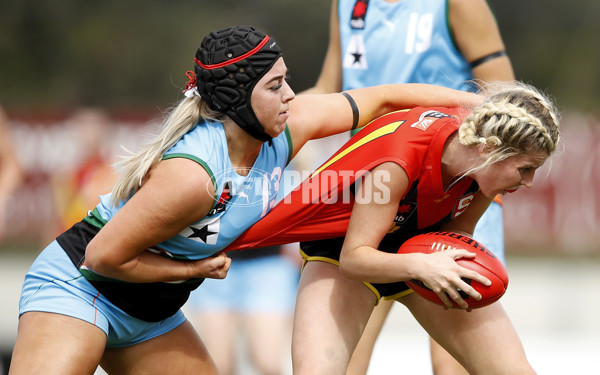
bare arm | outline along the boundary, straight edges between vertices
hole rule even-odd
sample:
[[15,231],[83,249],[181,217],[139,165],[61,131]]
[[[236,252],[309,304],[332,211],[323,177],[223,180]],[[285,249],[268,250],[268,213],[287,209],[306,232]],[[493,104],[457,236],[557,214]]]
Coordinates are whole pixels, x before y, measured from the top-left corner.
[[[485,0],[450,0],[450,23],[459,48],[467,61],[472,62],[485,56],[505,49],[499,28],[491,10]],[[483,63],[473,68],[473,74],[476,79],[487,82],[498,81],[510,81],[515,79],[511,63],[508,56],[502,56]]]
[[[340,271],[348,278],[366,282],[385,283],[417,279],[421,280],[439,295],[448,306],[452,306],[446,294],[464,308],[469,308],[456,289],[460,289],[477,299],[482,296],[460,278],[466,277],[488,285],[489,281],[478,273],[459,266],[454,260],[461,258],[473,257],[474,255],[465,250],[454,250],[431,254],[393,254],[376,250],[379,244],[391,226],[401,198],[408,188],[409,182],[407,175],[399,165],[392,163],[385,163],[373,169],[373,180],[365,180],[360,186],[357,194],[363,201],[357,200],[354,206],[347,233],[340,257]],[[389,197],[378,202],[376,197]]]
[[[433,85],[425,84],[389,84],[351,90],[347,91],[357,104],[359,114],[358,127],[362,127],[374,119],[391,111],[419,106],[443,106],[447,107],[464,106],[474,106],[480,104],[484,98],[474,94]],[[293,140],[294,156],[308,140],[321,138],[351,130],[353,122],[353,114],[349,101],[342,95],[338,93],[332,94],[314,94],[300,95],[290,102],[288,126]]]
[[333,0],[331,7],[329,27],[329,41],[325,57],[320,74],[316,83],[313,87],[302,92],[299,94],[321,94],[339,92],[342,90],[342,77],[341,54],[341,45],[339,27],[338,6],[338,0]]
[[176,158],[161,162],[151,170],[149,176],[143,185],[115,216],[106,224],[89,244],[86,250],[86,265],[95,272],[113,278],[130,282],[149,282],[183,280],[196,277],[224,278],[232,261],[222,253],[218,256],[190,262],[174,261],[150,252],[148,248],[174,236],[188,225],[197,221],[206,215],[212,206],[214,188],[207,172],[198,164],[188,159]]

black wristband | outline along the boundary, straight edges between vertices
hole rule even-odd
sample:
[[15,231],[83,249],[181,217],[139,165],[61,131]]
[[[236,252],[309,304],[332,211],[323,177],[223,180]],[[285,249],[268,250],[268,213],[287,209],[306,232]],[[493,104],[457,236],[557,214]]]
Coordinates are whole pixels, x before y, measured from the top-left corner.
[[492,53],[491,53],[476,60],[470,63],[470,66],[472,69],[486,62],[494,59],[499,57],[506,56],[506,52],[504,51],[500,51]]
[[341,93],[349,102],[352,110],[353,116],[353,121],[352,130],[356,129],[357,126],[359,121],[359,111],[357,105],[355,101],[349,94],[345,92],[341,92]]

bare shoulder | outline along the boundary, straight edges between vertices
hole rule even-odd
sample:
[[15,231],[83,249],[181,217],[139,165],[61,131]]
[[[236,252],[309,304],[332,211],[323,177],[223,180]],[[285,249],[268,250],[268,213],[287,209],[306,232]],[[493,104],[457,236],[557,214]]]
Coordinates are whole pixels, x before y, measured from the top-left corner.
[[494,23],[495,19],[493,14],[486,0],[449,0],[449,4],[450,22],[453,30],[461,30],[465,28],[465,26],[472,27],[475,25],[483,28],[491,22]]
[[152,183],[169,186],[173,186],[177,191],[188,190],[198,191],[199,186],[204,191],[213,193],[214,189],[209,172],[203,166],[197,162],[187,158],[180,157],[163,160],[151,169],[148,174],[146,183],[153,181]]
[[486,0],[450,0],[448,1],[450,12],[455,12],[467,15],[470,12],[478,12],[484,10],[489,10],[490,8]]
[[396,178],[408,178],[408,177],[403,167],[399,165],[400,164],[393,162],[390,161],[380,164],[374,168],[373,168],[372,172],[378,172],[380,171],[390,173],[391,177]]
[[370,174],[372,177],[374,187],[382,188],[388,191],[393,200],[398,201],[402,195],[406,192],[409,184],[409,178],[403,167],[394,162],[385,162],[372,169]]
[[213,203],[215,188],[210,174],[203,166],[192,160],[185,158],[174,158],[161,161],[150,170],[140,190],[136,195],[158,204],[168,206],[170,211],[175,212],[180,211],[181,213],[188,212],[192,214],[196,212],[204,212],[198,219],[202,217],[209,210]]

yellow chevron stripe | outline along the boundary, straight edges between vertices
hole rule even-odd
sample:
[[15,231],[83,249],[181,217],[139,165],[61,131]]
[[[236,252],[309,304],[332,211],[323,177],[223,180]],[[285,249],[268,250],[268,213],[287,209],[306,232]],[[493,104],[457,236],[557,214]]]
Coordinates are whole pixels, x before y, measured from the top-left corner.
[[312,178],[318,174],[323,170],[356,149],[378,138],[392,133],[396,131],[406,120],[401,120],[386,125],[372,132],[361,139],[340,153],[330,160],[325,164],[313,172],[313,174],[309,177]]

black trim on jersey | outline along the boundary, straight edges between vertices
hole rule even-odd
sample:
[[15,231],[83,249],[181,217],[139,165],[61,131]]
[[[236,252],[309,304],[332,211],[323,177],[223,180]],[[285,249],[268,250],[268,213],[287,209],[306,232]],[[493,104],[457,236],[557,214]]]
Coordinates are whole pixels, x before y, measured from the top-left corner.
[[250,260],[258,258],[263,258],[267,257],[278,256],[281,254],[281,250],[280,246],[270,246],[268,247],[254,248],[250,251],[237,251],[235,250],[227,252],[227,256],[233,260]]
[[[150,283],[130,283],[112,279],[104,278],[104,280],[92,280],[86,278],[90,284],[115,305],[131,316],[147,322],[158,322],[175,314],[187,300],[191,291],[195,290],[205,279],[195,279],[180,283],[164,283],[160,282]],[[98,232],[100,228],[83,221],[76,224],[58,237],[57,241],[67,254],[75,266],[79,269],[84,262],[86,246]]]

